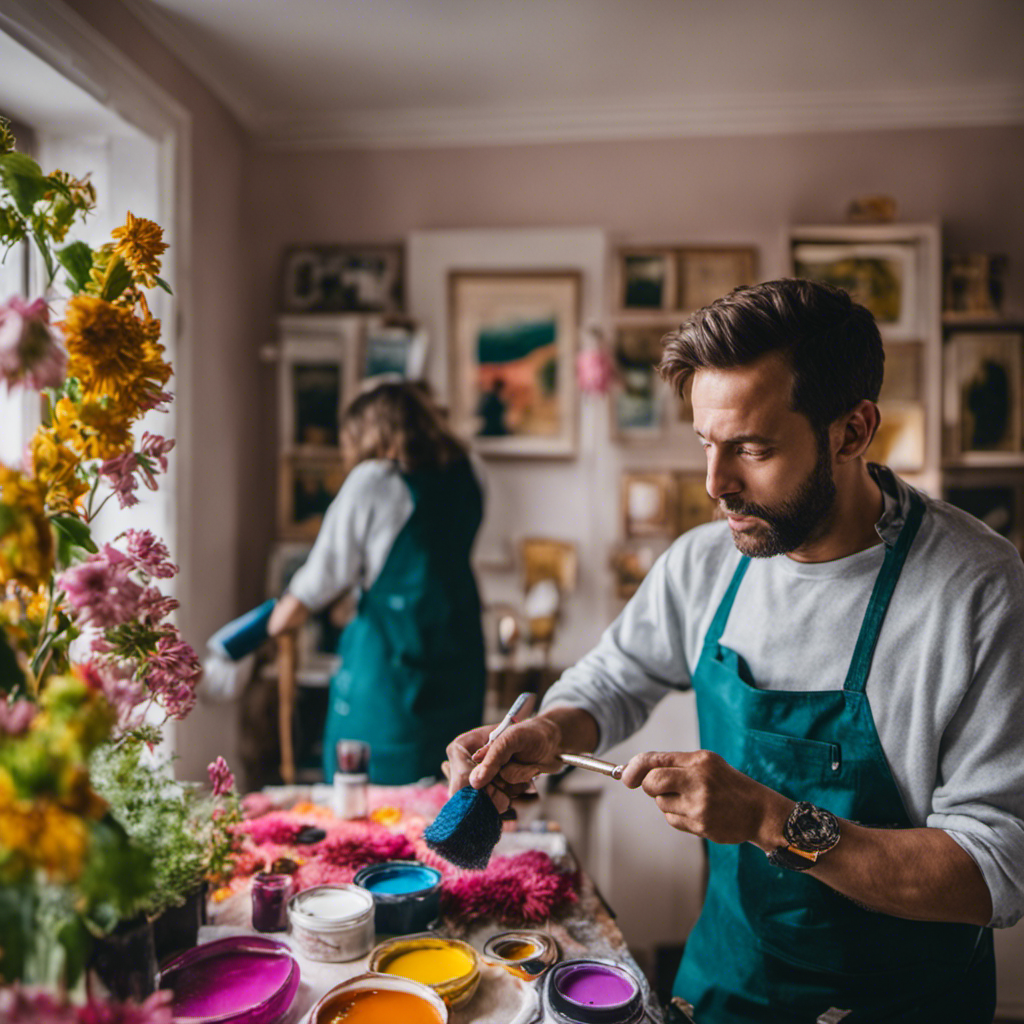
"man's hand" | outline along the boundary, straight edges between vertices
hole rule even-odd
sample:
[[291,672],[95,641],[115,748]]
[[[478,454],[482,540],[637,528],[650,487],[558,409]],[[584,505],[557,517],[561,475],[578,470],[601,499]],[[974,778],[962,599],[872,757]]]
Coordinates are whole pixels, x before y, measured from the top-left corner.
[[737,844],[747,841],[755,842],[764,849],[772,849],[782,842],[781,829],[794,804],[791,800],[757,782],[733,768],[720,756],[710,751],[699,750],[691,752],[648,752],[637,755],[628,762],[622,777],[623,783],[633,789],[640,787],[650,796],[673,828],[722,844]]
[[[533,775],[523,782],[513,783],[495,773],[479,784],[472,779],[479,760],[488,752],[488,736],[495,726],[487,725],[463,733],[450,743],[447,748],[448,760],[443,767],[449,782],[449,796],[469,784],[478,789],[484,788],[500,813],[507,812],[512,800],[528,789]],[[510,726],[506,733],[518,727]]]

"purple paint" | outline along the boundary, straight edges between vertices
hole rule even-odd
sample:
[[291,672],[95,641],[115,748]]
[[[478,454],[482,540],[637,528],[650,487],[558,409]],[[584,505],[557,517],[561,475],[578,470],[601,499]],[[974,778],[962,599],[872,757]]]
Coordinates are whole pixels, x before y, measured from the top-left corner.
[[604,1007],[614,1007],[622,1005],[634,997],[637,992],[637,986],[626,974],[611,967],[594,964],[566,968],[556,980],[557,989],[562,996],[580,1005]]

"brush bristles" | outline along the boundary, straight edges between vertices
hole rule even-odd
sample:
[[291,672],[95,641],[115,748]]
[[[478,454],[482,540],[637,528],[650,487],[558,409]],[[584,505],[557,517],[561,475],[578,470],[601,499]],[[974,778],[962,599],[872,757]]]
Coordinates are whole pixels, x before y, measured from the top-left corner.
[[501,837],[502,825],[496,808],[485,792],[467,786],[454,794],[441,809],[434,821],[422,834],[428,846],[451,863],[463,868],[480,869],[487,866],[491,853]]

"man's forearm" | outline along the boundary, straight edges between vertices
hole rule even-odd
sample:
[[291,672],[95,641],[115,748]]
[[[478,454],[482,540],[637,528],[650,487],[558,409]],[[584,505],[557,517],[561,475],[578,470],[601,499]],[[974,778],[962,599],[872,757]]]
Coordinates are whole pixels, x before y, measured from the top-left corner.
[[591,752],[595,750],[600,740],[600,729],[594,717],[588,712],[580,708],[565,706],[557,706],[540,713],[539,717],[551,720],[558,726],[561,735],[560,752]]
[[[877,911],[902,918],[987,925],[993,915],[989,889],[975,861],[950,835],[938,828],[879,829],[866,827],[842,820],[839,845],[821,857],[808,873],[841,893]],[[778,799],[755,843],[766,852],[784,843],[781,828],[794,803],[778,794]]]

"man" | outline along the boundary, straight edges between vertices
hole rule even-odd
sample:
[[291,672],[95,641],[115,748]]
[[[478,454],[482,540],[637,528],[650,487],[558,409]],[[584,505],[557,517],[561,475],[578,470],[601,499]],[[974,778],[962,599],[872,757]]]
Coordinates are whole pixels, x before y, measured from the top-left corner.
[[541,713],[486,745],[487,729],[472,730],[449,745],[453,785],[487,786],[500,810],[539,772],[559,770],[558,752],[604,750],[633,734],[667,691],[694,687],[702,750],[637,754],[622,780],[653,798],[670,826],[709,839],[710,879],[702,915],[688,938],[674,993],[694,1003],[698,1022],[810,1022],[831,1006],[854,1010],[848,1021],[990,1021],[995,1007],[991,926],[1011,926],[1024,910],[1024,567],[1012,546],[968,515],[919,493],[863,456],[879,424],[877,401],[884,369],[881,340],[871,314],[838,288],[787,279],[738,290],[693,315],[668,341],[660,371],[679,391],[691,385],[695,429],[707,456],[707,489],[727,518],[687,532],[665,553],[598,644],[548,692]]

